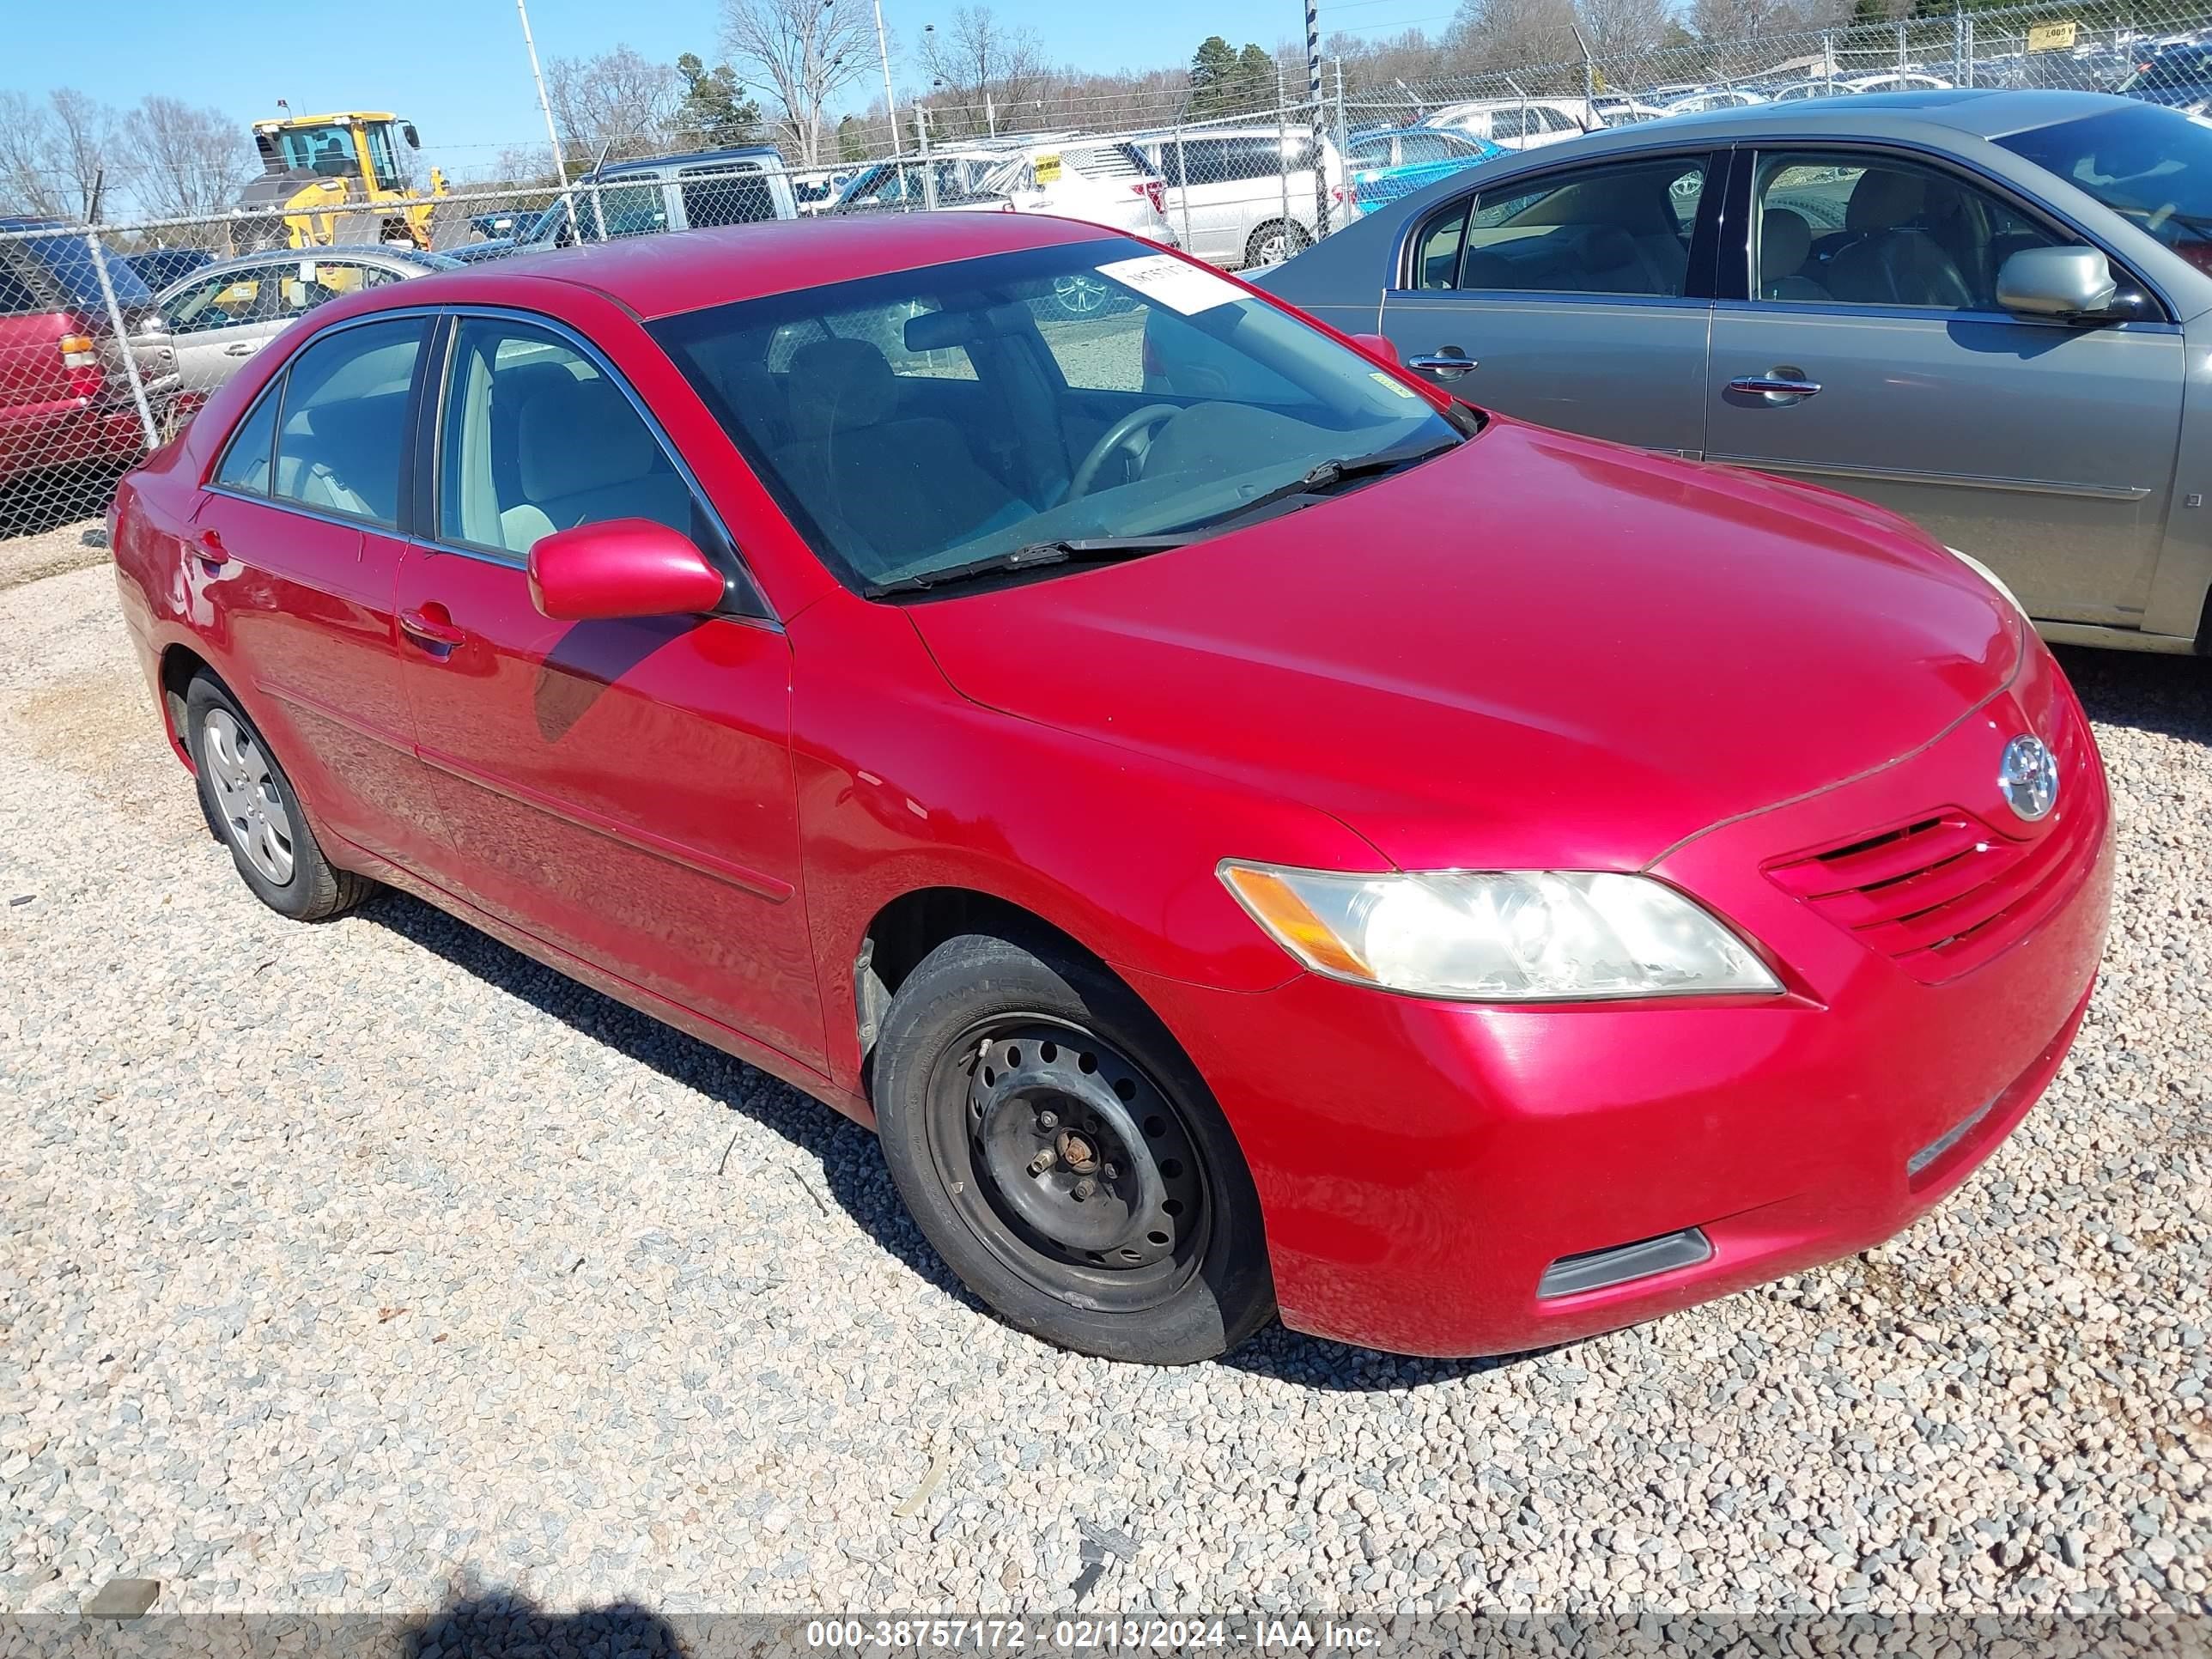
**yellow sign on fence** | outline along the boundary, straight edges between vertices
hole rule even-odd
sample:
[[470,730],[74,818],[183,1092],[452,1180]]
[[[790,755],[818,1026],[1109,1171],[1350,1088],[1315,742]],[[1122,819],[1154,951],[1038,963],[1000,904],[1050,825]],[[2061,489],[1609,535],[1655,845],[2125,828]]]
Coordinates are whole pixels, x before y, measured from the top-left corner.
[[1055,152],[1037,156],[1033,164],[1033,175],[1036,185],[1040,187],[1054,183],[1059,179],[1061,170],[1061,156]]
[[2074,46],[2078,26],[2075,21],[2032,26],[2027,32],[2027,50],[2031,52],[2059,50],[2069,50]]

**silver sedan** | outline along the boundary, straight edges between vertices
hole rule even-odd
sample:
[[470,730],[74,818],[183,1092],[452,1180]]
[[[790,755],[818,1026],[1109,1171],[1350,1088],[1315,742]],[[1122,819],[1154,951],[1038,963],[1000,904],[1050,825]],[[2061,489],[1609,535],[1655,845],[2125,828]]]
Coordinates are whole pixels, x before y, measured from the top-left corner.
[[381,246],[340,246],[253,253],[203,265],[159,294],[156,304],[174,342],[182,390],[193,404],[218,386],[300,314],[340,295],[461,266],[445,255]]
[[2212,649],[2212,131],[2174,112],[2130,100],[2081,93],[1922,89],[1675,117],[1480,166],[1362,220],[1255,281],[1348,332],[1383,332],[1407,361],[1469,400],[1536,422],[1639,446],[1791,476],[1890,507],[1997,572],[2050,639],[2172,653]]

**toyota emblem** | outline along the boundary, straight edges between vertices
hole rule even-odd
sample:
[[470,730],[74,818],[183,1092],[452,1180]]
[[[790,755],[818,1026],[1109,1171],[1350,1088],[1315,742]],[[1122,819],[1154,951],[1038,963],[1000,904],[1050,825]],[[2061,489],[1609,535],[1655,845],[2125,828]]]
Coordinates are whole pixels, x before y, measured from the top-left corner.
[[2045,818],[2055,807],[2059,792],[2059,775],[2056,757],[2040,739],[2025,732],[2012,738],[2002,751],[1998,782],[2001,793],[2015,815],[2024,821],[2035,822]]

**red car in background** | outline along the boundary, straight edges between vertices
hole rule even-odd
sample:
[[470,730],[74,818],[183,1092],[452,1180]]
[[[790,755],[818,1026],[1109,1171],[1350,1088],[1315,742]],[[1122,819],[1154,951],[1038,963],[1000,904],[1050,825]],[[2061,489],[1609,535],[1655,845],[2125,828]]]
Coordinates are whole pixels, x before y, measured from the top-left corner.
[[[957,214],[737,228],[548,255],[341,300],[302,319],[122,486],[114,537],[122,605],[174,744],[249,888],[288,915],[330,916],[388,882],[877,1126],[897,1187],[924,1232],[975,1291],[1019,1327],[1085,1352],[1169,1363],[1220,1353],[1268,1317],[1340,1340],[1437,1355],[1513,1351],[1618,1327],[1874,1244],[1940,1200],[2016,1125],[2055,1073],[2084,1012],[2106,922],[2112,848],[2101,762],[2061,671],[2000,589],[1899,519],[1840,498],[1485,416],[1231,278],[1098,228],[1035,216]],[[1055,297],[1078,282],[1112,301],[1073,315]]]
[[131,357],[157,423],[166,416],[176,381],[174,353],[145,283],[125,260],[101,248],[97,258],[84,232],[47,220],[0,216],[0,483],[75,468],[119,470],[145,449],[145,432],[125,358]]

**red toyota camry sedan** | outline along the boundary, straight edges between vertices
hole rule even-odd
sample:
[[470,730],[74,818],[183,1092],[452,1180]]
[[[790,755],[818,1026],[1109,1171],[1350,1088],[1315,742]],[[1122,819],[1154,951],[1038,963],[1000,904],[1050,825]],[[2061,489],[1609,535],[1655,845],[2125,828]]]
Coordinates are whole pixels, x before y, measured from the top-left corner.
[[264,351],[121,489],[113,538],[123,608],[173,745],[250,890],[304,921],[398,886],[873,1125],[916,1224],[977,1295],[1019,1327],[1077,1350],[1164,1363],[1217,1355],[1268,1318],[1350,1342],[1443,1356],[1520,1350],[1639,1321],[1874,1244],[1938,1202],[2018,1123],[2058,1067],[2091,993],[2111,887],[2107,790],[2089,730],[2063,675],[2000,588],[1900,520],[1833,495],[1543,430],[1459,404],[1354,342],[1203,266],[1100,228],[1030,216],[915,215],[666,235],[420,280],[324,307]]

